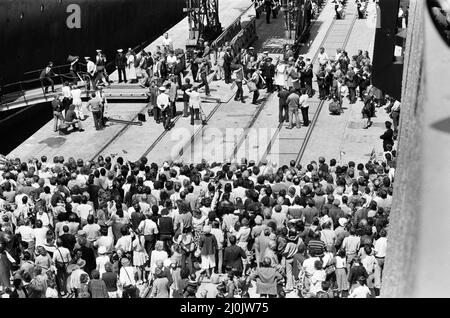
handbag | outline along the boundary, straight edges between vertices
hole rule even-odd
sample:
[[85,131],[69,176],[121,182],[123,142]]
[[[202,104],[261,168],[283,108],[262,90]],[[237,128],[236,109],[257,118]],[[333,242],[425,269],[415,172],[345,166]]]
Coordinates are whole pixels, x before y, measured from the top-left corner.
[[254,82],[250,81],[248,81],[247,84],[247,86],[250,92],[256,91],[257,89],[256,84]]
[[[66,271],[67,265],[67,263],[63,261],[64,262],[55,261],[55,266],[57,270],[62,271]],[[62,260],[63,260],[63,258],[62,254],[59,249],[58,247],[57,249],[60,255]]]

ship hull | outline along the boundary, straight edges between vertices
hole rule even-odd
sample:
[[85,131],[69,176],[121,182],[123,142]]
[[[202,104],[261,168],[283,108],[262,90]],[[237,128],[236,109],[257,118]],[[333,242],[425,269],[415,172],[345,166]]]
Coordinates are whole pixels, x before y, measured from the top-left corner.
[[142,43],[150,43],[172,26],[182,19],[183,15],[184,0],[28,0],[0,0],[0,81],[2,85],[21,80],[39,77],[38,72],[27,73],[34,70],[42,69],[50,59],[56,65],[66,64],[68,55],[87,56],[95,57],[95,49],[102,49],[111,62],[117,48],[123,48],[134,47]]

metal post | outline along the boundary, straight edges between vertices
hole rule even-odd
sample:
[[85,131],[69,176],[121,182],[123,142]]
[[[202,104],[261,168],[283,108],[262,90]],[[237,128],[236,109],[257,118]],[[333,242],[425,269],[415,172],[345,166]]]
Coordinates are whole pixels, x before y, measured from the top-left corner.
[[20,83],[20,87],[22,95],[26,104],[27,106],[28,104],[25,93],[23,87],[22,82],[18,82]]

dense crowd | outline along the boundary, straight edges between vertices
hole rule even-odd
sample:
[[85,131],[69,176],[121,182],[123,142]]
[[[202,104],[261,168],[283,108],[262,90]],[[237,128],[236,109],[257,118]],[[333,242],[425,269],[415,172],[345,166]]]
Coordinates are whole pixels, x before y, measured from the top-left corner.
[[23,162],[18,159],[2,160],[0,180],[0,284],[3,297],[35,298],[70,297],[88,298],[137,297],[187,298],[202,297],[248,297],[251,290],[264,297],[284,297],[288,294],[300,297],[373,297],[379,294],[385,255],[389,212],[391,207],[396,155],[396,150],[385,152],[384,158],[363,163],[338,164],[334,158],[328,162],[323,158],[302,166],[294,162],[281,166],[263,161],[259,164],[243,159],[239,162],[188,164],[166,161],[161,167],[143,158],[136,162],[128,162],[123,158],[99,157],[97,161],[86,162],[80,159],[56,157],[49,161],[46,157]]

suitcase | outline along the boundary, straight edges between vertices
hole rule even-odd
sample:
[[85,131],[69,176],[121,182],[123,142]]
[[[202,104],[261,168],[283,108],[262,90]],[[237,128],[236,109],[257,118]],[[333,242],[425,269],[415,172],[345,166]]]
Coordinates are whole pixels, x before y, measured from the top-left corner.
[[138,120],[142,122],[145,122],[146,121],[146,117],[144,113],[139,113],[138,116]]
[[340,112],[340,107],[339,102],[331,102],[329,105],[329,110],[331,114],[336,115],[340,115],[341,111]]

